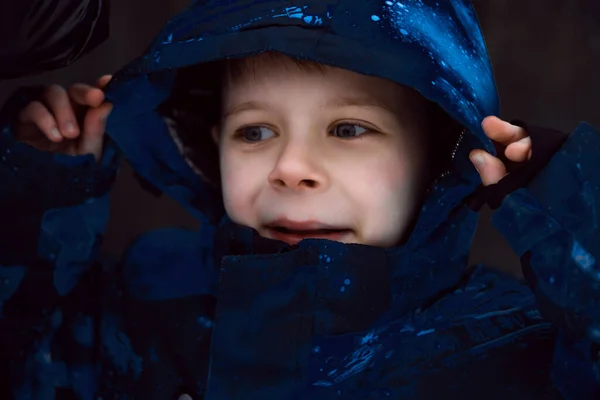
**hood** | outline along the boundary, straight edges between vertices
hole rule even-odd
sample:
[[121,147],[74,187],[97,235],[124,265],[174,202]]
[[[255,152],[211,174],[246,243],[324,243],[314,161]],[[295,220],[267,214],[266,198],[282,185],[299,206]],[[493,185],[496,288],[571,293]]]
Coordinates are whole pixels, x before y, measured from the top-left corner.
[[[498,114],[498,97],[486,48],[472,5],[466,0],[406,0],[400,1],[366,0],[230,1],[194,1],[186,10],[171,20],[145,53],[117,73],[107,88],[107,99],[115,104],[107,125],[107,133],[119,146],[136,172],[153,185],[174,198],[203,223],[214,225],[222,216],[223,206],[219,196],[185,160],[159,109],[172,95],[177,71],[188,66],[271,51],[384,78],[412,88],[437,105],[464,128],[465,133],[453,149],[450,169],[431,188],[408,243],[415,248],[436,233],[436,229],[452,218],[451,213],[480,183],[478,175],[468,159],[469,150],[481,147],[495,154],[491,141],[486,138],[480,126],[483,117]],[[457,218],[451,226],[462,225],[461,236],[470,238],[455,251],[464,264],[476,222],[472,216]],[[211,81],[208,73],[203,79]]]

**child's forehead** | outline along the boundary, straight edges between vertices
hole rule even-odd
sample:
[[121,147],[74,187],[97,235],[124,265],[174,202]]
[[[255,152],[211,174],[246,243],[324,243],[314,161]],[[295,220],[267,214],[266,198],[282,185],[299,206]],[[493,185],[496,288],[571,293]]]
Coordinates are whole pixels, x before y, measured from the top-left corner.
[[334,89],[338,97],[370,99],[369,103],[386,103],[387,108],[395,108],[409,102],[418,102],[422,97],[412,89],[382,78],[360,74],[349,70],[335,67],[307,60],[289,57],[279,53],[261,53],[261,54],[244,58],[228,60],[223,70],[225,74],[224,87],[226,91],[242,87],[258,89],[262,86],[277,87],[280,83],[293,81],[308,76],[314,81],[322,82],[324,87]]
[[227,60],[224,66],[224,70],[227,77],[227,81],[233,83],[254,79],[268,71],[279,70],[294,72],[305,72],[309,73],[314,72],[325,74],[332,71],[332,67],[317,62],[290,57],[280,53],[274,52],[267,52],[241,58]]
[[262,53],[257,55],[227,61],[224,69],[226,85],[232,85],[260,83],[269,83],[289,81],[306,78],[308,76],[313,80],[331,83],[338,82],[348,85],[341,85],[355,90],[362,89],[366,92],[371,92],[380,89],[388,90],[402,86],[378,77],[364,75],[345,69],[307,60],[290,57],[279,53]]

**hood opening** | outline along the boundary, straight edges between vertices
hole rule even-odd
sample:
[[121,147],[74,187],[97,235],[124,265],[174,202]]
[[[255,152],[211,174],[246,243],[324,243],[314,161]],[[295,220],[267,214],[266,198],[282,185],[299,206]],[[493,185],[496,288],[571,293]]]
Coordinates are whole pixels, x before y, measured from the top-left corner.
[[[211,136],[211,128],[220,122],[221,110],[221,89],[226,78],[225,71],[238,73],[236,64],[223,65],[229,60],[224,60],[195,65],[178,69],[171,94],[168,98],[158,109],[159,114],[165,119],[172,137],[189,166],[203,179],[214,192],[215,197],[222,201],[218,148]],[[465,129],[463,125],[456,121],[437,104],[426,99],[425,118],[427,118],[427,141],[428,167],[421,191],[420,210],[435,184],[452,171],[455,150]],[[404,244],[410,237],[419,219],[420,212],[416,212],[399,244]],[[304,60],[297,60],[299,68],[303,68]],[[315,62],[317,71],[320,65]]]
[[220,179],[218,147],[214,142],[210,133],[212,127],[220,122],[221,108],[222,62],[211,62],[178,69],[170,96],[157,109],[158,113],[164,118],[168,125],[172,137],[186,161],[201,177],[210,187],[220,192]]
[[[158,109],[159,114],[166,120],[173,138],[186,161],[215,191],[221,191],[218,148],[210,134],[211,128],[220,122],[221,108],[221,89],[225,79],[225,71],[230,71],[233,65],[235,75],[235,64],[224,65],[230,61],[225,60],[199,64],[182,68],[177,71],[175,80],[171,94],[166,101],[162,103]],[[450,116],[436,103],[426,100],[427,135],[428,175],[425,179],[422,202],[424,201],[433,184],[451,171],[453,152],[465,128]],[[298,66],[303,69],[304,60],[298,60]],[[314,63],[318,69],[319,63]]]

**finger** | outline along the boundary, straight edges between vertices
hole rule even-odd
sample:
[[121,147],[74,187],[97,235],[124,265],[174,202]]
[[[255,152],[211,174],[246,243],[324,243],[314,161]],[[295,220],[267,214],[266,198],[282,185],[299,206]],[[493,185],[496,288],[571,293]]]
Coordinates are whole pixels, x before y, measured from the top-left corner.
[[495,116],[487,116],[482,123],[482,127],[487,136],[491,139],[501,144],[506,146],[512,143],[520,140],[527,136],[526,131],[522,128],[511,124]]
[[103,103],[104,99],[104,94],[102,90],[92,86],[85,84],[77,83],[70,86],[68,90],[68,94],[72,101],[79,105],[90,107],[99,107]]
[[102,150],[106,121],[112,109],[112,104],[108,103],[105,103],[97,108],[90,109],[86,114],[83,125],[83,133],[79,143],[78,154],[93,154],[96,160],[100,159]]
[[[46,107],[40,102],[36,101],[28,104],[18,116],[19,123],[23,125],[34,125],[45,136],[50,140],[54,142],[61,142],[63,138],[57,126],[57,123],[54,117]],[[36,138],[24,137],[25,133],[30,131],[31,135],[35,136],[37,132],[19,128],[16,134],[18,140],[30,139],[34,139]]]
[[67,93],[65,89],[58,85],[50,85],[44,94],[44,101],[46,106],[53,115],[56,121],[60,133],[66,138],[71,139],[76,138],[79,134],[79,129],[74,111]]
[[494,184],[507,175],[506,168],[502,161],[486,152],[482,150],[474,150],[470,153],[469,157],[480,175],[483,185],[486,186]]
[[104,89],[105,86],[109,83],[112,78],[112,75],[103,75],[98,79],[96,83],[96,87],[100,89]]
[[531,137],[526,137],[522,139],[507,146],[505,151],[505,155],[510,161],[517,162],[523,162],[531,159],[532,147]]

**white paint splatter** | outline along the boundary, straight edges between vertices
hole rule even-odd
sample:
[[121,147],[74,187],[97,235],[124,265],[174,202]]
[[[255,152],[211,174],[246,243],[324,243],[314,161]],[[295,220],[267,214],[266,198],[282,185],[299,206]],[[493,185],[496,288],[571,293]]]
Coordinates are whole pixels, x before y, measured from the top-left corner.
[[[277,18],[286,17],[292,19],[301,19],[305,22],[309,24],[316,25],[323,25],[323,20],[322,16],[315,15],[311,15],[306,13],[308,6],[294,6],[292,7],[285,7],[284,13],[276,14],[272,15],[271,18]],[[327,13],[326,18],[332,17]],[[272,10],[270,11],[274,12],[277,10]]]
[[594,268],[595,264],[595,258],[590,254],[576,241],[574,241],[571,252],[571,257],[577,266],[584,271],[593,275],[595,279],[600,279],[600,271],[598,271]]
[[[489,64],[484,40],[475,17],[467,3],[459,2],[450,2],[458,18],[454,18],[449,15],[443,18],[439,15],[439,10],[427,5],[421,0],[416,0],[406,4],[400,2],[386,1],[384,7],[384,11],[389,17],[392,26],[400,33],[399,39],[410,43],[415,42],[430,50],[430,57],[442,66],[457,74],[472,98],[492,101],[496,101],[487,94],[496,92],[492,72]],[[474,105],[461,105],[469,110],[465,110],[460,114],[468,115],[473,112]],[[489,109],[493,105],[485,103],[484,108]],[[464,31],[469,32],[469,38],[464,35]],[[438,85],[437,80],[433,85]],[[465,98],[461,93],[460,98]]]
[[418,332],[416,336],[421,336],[433,333],[435,332],[435,329],[426,329],[428,330],[423,330],[419,332]]
[[370,332],[361,338],[360,344],[362,345],[366,345],[371,344],[379,340],[379,338],[378,333],[372,332]]

